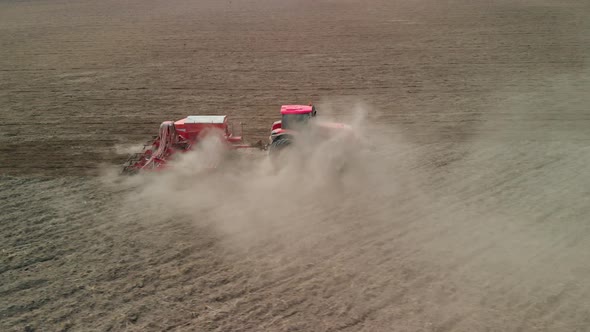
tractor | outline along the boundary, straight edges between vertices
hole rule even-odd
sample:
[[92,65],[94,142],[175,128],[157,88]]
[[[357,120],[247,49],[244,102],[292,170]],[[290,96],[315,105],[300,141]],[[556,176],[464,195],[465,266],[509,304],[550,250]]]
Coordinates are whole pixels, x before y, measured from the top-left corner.
[[284,150],[294,144],[296,140],[305,142],[304,144],[316,143],[320,140],[328,139],[340,135],[347,140],[343,144],[354,144],[356,141],[356,136],[351,127],[342,123],[325,122],[317,119],[317,111],[315,105],[283,105],[280,110],[281,114],[281,120],[275,121],[272,125],[269,139],[268,152],[272,160],[276,163],[276,158]]

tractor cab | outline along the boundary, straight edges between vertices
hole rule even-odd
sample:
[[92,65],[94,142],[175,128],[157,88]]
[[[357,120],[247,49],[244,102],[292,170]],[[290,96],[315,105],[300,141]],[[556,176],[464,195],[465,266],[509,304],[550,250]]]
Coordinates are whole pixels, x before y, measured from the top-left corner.
[[281,129],[295,129],[303,127],[307,125],[312,118],[316,116],[316,111],[315,106],[307,105],[283,105],[281,108]]

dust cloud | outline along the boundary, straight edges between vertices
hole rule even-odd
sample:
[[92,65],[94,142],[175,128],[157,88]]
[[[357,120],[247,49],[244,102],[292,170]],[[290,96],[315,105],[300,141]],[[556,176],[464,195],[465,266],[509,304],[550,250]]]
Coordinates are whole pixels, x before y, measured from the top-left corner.
[[[407,152],[412,150],[411,144],[397,134],[394,126],[388,125],[386,130],[368,118],[377,112],[359,103],[349,112],[339,117],[331,113],[329,105],[324,105],[317,121],[338,121],[350,125],[354,139],[345,130],[328,138],[319,138],[321,131],[310,130],[283,154],[279,163],[273,163],[265,150],[249,149],[226,152],[218,135],[209,136],[195,149],[174,159],[164,172],[146,173],[128,178],[112,177],[107,181],[127,188],[128,194],[124,204],[125,208],[143,212],[145,222],[156,222],[171,218],[187,218],[198,227],[212,228],[231,245],[241,248],[259,245],[277,238],[295,245],[312,234],[347,226],[354,215],[368,223],[388,222],[391,212],[386,209],[397,195],[408,195],[411,190],[412,176],[408,170],[402,171],[409,160]],[[403,162],[395,157],[405,153]],[[219,168],[209,168],[219,162]]]

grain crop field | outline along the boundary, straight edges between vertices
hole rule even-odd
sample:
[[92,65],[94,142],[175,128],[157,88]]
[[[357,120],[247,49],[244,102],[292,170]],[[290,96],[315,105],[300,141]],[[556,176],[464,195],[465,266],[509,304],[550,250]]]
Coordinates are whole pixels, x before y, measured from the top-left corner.
[[[587,1],[283,0],[166,1],[0,0],[0,331],[590,331],[590,93],[590,5]],[[345,151],[340,145],[311,147],[307,169],[289,165],[281,172],[271,172],[264,152],[252,152],[235,161],[234,167],[203,173],[194,169],[204,154],[188,156],[173,172],[126,177],[116,174],[129,151],[157,133],[160,122],[200,114],[226,114],[243,125],[247,141],[265,140],[282,104],[306,104],[312,100],[321,116],[353,120],[373,148],[345,153],[354,167],[341,178],[333,174],[327,157]]]

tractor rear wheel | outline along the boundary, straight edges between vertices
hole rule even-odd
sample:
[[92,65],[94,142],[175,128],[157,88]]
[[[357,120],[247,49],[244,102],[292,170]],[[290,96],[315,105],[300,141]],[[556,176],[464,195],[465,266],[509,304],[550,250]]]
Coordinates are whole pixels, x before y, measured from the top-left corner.
[[293,142],[292,138],[288,137],[279,137],[272,142],[269,147],[269,156],[272,162],[275,166],[279,166],[280,162],[279,157],[284,151],[287,148],[293,144]]

